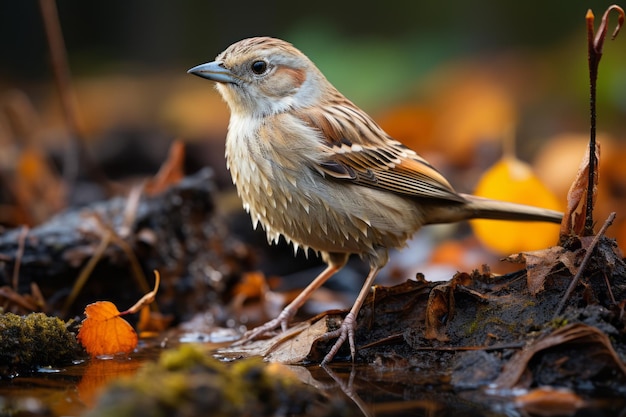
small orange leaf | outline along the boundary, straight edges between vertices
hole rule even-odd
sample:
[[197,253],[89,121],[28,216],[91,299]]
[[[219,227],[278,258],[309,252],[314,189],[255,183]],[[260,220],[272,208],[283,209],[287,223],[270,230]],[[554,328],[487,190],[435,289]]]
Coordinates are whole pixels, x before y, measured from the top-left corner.
[[100,301],[88,305],[85,309],[85,313],[87,317],[83,322],[78,334],[77,338],[86,350],[91,356],[110,355],[120,353],[129,353],[137,346],[138,340],[137,334],[129,323],[120,317],[120,313],[117,308],[113,303],[106,301]]
[[[533,173],[530,167],[525,163],[513,157],[504,157],[483,175],[475,191],[476,195],[488,198],[524,204],[556,210],[562,210],[561,205],[557,199],[541,182]],[[494,252],[504,255],[541,249],[556,243],[558,236],[559,225],[539,222],[510,222],[486,220],[474,220],[470,222],[476,235],[483,244]]]

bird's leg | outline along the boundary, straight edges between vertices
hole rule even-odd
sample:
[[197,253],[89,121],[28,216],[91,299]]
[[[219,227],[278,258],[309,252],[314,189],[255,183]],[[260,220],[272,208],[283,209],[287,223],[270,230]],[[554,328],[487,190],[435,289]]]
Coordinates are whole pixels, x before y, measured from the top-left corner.
[[233,346],[238,346],[250,341],[267,332],[275,329],[280,325],[283,331],[287,330],[289,321],[296,313],[299,308],[304,304],[314,291],[322,285],[339,270],[345,265],[345,261],[341,263],[330,262],[326,268],[288,305],[284,308],[278,316],[264,324],[249,331],[244,334],[243,338],[236,342]]
[[372,266],[368,275],[353,306],[344,319],[339,329],[327,333],[322,336],[320,340],[328,340],[337,337],[339,337],[322,361],[322,365],[330,362],[334,357],[347,338],[350,346],[352,360],[354,361],[356,352],[354,337],[356,326],[356,317],[370,290],[372,284],[375,279],[377,274],[381,268],[380,266]]

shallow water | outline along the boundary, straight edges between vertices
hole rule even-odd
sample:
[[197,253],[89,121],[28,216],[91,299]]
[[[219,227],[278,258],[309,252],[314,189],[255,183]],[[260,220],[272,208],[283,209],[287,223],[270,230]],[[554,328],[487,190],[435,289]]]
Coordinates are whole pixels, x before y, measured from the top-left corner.
[[[515,403],[510,393],[491,393],[487,390],[475,391],[456,391],[449,386],[444,378],[421,371],[398,369],[383,369],[374,366],[344,363],[324,368],[317,366],[288,366],[289,371],[297,375],[300,380],[312,386],[327,400],[343,401],[347,408],[347,415],[364,416],[477,416],[510,417],[530,415],[603,416],[626,416],[626,398],[600,396],[596,398],[587,397],[583,407],[569,410],[565,406],[559,413],[544,407],[525,414]],[[0,416],[80,416],[93,407],[104,387],[111,381],[132,375],[147,361],[155,361],[163,350],[156,345],[145,345],[142,349],[128,357],[116,357],[105,359],[96,359],[57,369],[46,368],[29,375],[18,376],[10,380],[0,380]]]

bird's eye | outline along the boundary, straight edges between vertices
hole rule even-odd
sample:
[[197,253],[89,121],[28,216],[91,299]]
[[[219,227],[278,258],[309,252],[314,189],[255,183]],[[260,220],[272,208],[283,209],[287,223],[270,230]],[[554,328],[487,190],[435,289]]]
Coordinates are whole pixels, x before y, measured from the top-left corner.
[[267,69],[267,64],[265,61],[261,60],[256,60],[258,61],[254,61],[251,65],[251,69],[255,74],[259,75],[265,73]]

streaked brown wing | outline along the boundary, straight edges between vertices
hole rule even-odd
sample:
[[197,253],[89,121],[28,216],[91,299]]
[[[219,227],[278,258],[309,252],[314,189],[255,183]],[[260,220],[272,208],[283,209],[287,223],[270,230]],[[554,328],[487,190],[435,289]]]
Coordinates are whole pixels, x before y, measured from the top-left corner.
[[390,137],[368,116],[346,100],[342,105],[330,106],[321,111],[303,113],[299,117],[313,127],[320,130],[328,148],[328,158],[315,167],[324,176],[395,193],[420,198],[441,199],[453,201],[464,201],[441,174],[425,160],[412,150]]
[[382,158],[380,150],[363,148],[356,151],[345,152],[337,154],[320,164],[318,170],[324,175],[338,180],[351,181],[357,184],[376,188],[395,193],[415,197],[451,200],[460,202],[464,199],[459,196],[441,174],[426,162],[418,159],[402,158],[399,163],[388,161],[384,152]]

